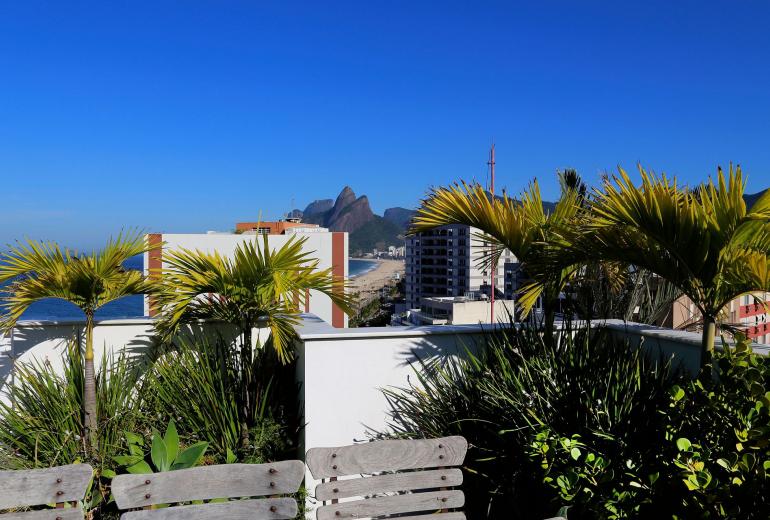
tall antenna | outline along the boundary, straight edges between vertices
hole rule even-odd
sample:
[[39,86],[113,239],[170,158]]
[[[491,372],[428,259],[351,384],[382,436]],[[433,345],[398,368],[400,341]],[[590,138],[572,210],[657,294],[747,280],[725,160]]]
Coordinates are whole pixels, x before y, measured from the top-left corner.
[[[495,145],[493,141],[490,151],[490,157],[488,163],[490,174],[490,183],[489,188],[492,198],[492,204],[495,204],[494,196],[495,198]],[[495,284],[497,273],[497,263],[495,262],[490,264],[492,272],[490,285],[491,289],[490,324],[494,325],[495,321],[495,312],[494,308],[495,304]]]

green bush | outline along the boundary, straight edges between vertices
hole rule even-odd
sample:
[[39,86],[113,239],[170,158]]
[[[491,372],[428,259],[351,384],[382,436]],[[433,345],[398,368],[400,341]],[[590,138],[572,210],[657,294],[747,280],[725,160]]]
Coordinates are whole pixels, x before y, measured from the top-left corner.
[[[296,427],[298,394],[294,381],[294,365],[281,365],[271,348],[259,348],[255,350],[253,363],[246,377],[241,367],[241,357],[236,344],[223,338],[200,335],[194,338],[181,341],[177,348],[159,357],[154,363],[146,375],[143,393],[143,404],[145,415],[152,417],[154,422],[175,421],[181,435],[190,441],[205,441],[210,443],[215,462],[227,462],[229,453],[234,453],[238,461],[254,463],[276,460],[294,453],[298,439]],[[240,392],[243,376],[248,378],[249,402],[244,404]],[[253,417],[248,426],[248,443],[243,442],[241,424],[245,417]],[[245,406],[251,407],[247,414]]]
[[83,436],[84,422],[82,401],[84,381],[83,372],[83,359],[76,343],[72,343],[63,357],[63,374],[57,374],[49,363],[39,362],[17,365],[15,375],[15,384],[6,386],[4,390],[6,400],[0,400],[0,445],[2,469],[19,469],[40,468],[84,462],[93,466],[97,472],[94,484],[87,497],[86,507],[98,517],[106,507],[105,501],[109,496],[109,478],[113,473],[114,466],[111,457],[124,448],[123,435],[125,431],[134,431],[142,421],[139,408],[138,374],[126,357],[104,357],[96,375],[98,437],[95,449],[87,451]]
[[748,342],[740,340],[735,348],[716,352],[714,369],[691,381],[661,360],[652,360],[599,332],[561,331],[555,341],[544,341],[540,331],[526,328],[492,336],[482,354],[449,363],[425,362],[417,372],[418,382],[409,388],[385,390],[393,408],[391,434],[402,436],[464,435],[470,442],[465,485],[470,518],[544,518],[559,513],[571,519],[670,518],[677,519],[770,518],[770,360],[752,353]]
[[649,419],[668,399],[665,381],[672,376],[667,364],[649,361],[641,354],[599,332],[565,330],[558,333],[557,341],[545,341],[540,330],[512,327],[505,332],[492,335],[480,355],[442,364],[425,362],[417,372],[417,383],[410,388],[385,391],[393,407],[391,426],[397,435],[417,436],[464,435],[472,446],[466,464],[467,476],[464,488],[468,495],[468,516],[476,518],[542,518],[553,515],[565,502],[543,480],[546,476],[542,460],[532,453],[532,444],[544,430],[548,436],[580,436],[589,442],[600,444],[615,475],[609,485],[626,486],[621,477],[627,460],[640,464],[656,456],[656,447],[644,444],[649,431],[639,425],[649,425]]

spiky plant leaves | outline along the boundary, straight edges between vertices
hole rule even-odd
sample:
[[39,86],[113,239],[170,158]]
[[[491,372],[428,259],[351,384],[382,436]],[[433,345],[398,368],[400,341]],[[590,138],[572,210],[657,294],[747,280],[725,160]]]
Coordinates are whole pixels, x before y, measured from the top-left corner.
[[150,289],[141,272],[124,269],[123,264],[130,258],[146,251],[147,247],[143,235],[138,232],[121,233],[117,237],[111,238],[105,247],[89,254],[81,254],[76,251],[62,248],[56,243],[30,240],[17,244],[0,257],[0,283],[10,282],[0,296],[0,330],[10,330],[32,304],[43,299],[56,298],[71,302],[82,310],[86,318],[84,372],[85,376],[83,404],[86,420],[84,425],[91,444],[97,444],[96,432],[97,410],[94,369],[93,335],[94,317],[97,310],[104,305],[125,296],[146,293]]
[[346,281],[334,278],[331,268],[318,270],[318,260],[312,257],[312,252],[303,250],[307,239],[292,236],[282,247],[270,248],[265,235],[261,243],[248,240],[237,247],[232,259],[217,252],[211,253],[183,249],[169,252],[164,258],[167,268],[163,269],[155,300],[161,312],[157,327],[166,338],[173,335],[182,323],[205,319],[223,321],[237,326],[243,333],[245,346],[249,348],[252,328],[269,328],[272,335],[272,343],[282,361],[287,362],[294,356],[289,349],[295,326],[299,321],[299,310],[309,291],[318,291],[330,297],[334,303],[348,313],[352,312],[352,299],[346,292]]

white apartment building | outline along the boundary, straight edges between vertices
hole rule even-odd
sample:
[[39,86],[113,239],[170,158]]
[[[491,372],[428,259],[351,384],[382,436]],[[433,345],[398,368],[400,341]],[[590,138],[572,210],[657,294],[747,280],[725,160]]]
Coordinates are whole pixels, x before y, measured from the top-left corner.
[[[149,246],[160,246],[145,254],[145,269],[147,274],[165,266],[163,262],[164,253],[179,249],[198,250],[209,253],[218,252],[226,256],[232,256],[237,246],[245,242],[258,240],[262,246],[262,235],[267,235],[269,247],[278,248],[287,242],[291,236],[300,236],[306,238],[304,248],[311,253],[311,257],[319,260],[318,269],[332,268],[335,277],[343,279],[348,277],[348,234],[344,232],[332,232],[312,224],[303,224],[296,221],[281,221],[277,222],[242,223],[237,224],[238,233],[178,234],[168,233],[155,233],[147,235]],[[309,291],[303,311],[314,314],[333,326],[339,328],[347,328],[348,316],[325,295],[314,291]],[[145,315],[152,316],[158,312],[153,307],[149,298],[145,296]]]
[[[420,308],[407,311],[406,320],[401,320],[400,324],[425,325],[469,325],[489,322],[491,314],[491,300],[485,296],[469,292],[467,296],[443,297],[423,297]],[[495,305],[496,320],[506,320],[508,316],[514,316],[514,300],[496,300]]]
[[[479,292],[490,294],[490,285],[492,281],[492,274],[478,265],[491,245],[476,237],[481,232],[476,228],[463,225],[449,225],[406,238],[405,265],[406,309],[416,309],[421,307],[422,299],[428,297],[445,297],[464,296],[468,293]],[[504,279],[505,263],[516,262],[515,256],[506,250],[498,263],[495,279],[495,298],[504,299]]]

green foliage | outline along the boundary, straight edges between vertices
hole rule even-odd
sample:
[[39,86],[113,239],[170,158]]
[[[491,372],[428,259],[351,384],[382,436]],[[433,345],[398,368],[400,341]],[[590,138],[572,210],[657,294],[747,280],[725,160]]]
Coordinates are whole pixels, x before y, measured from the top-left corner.
[[747,340],[741,339],[734,348],[716,352],[714,377],[710,371],[692,380],[672,371],[667,363],[653,359],[599,334],[565,330],[553,341],[544,340],[538,332],[523,328],[494,336],[482,354],[451,363],[424,362],[412,388],[385,391],[393,407],[392,432],[400,436],[464,435],[470,442],[465,485],[469,515],[475,518],[544,518],[559,513],[573,519],[673,518],[677,519],[770,518],[770,359],[753,353]]
[[130,473],[135,474],[145,474],[157,472],[164,472],[192,468],[200,463],[209,444],[204,441],[199,441],[182,450],[175,424],[170,421],[163,436],[157,430],[153,431],[149,448],[149,452],[145,453],[146,447],[144,439],[141,435],[126,432],[126,443],[128,447],[128,454],[113,457],[113,461]]
[[734,350],[719,351],[714,360],[718,376],[714,378],[705,376],[681,386],[672,388],[670,409],[666,413],[668,420],[668,440],[675,445],[669,447],[673,462],[678,471],[675,475],[682,494],[682,518],[770,518],[770,398],[770,360],[752,352],[749,341],[744,337],[740,337]]
[[359,228],[349,234],[349,250],[354,253],[370,252],[375,248],[382,250],[391,245],[403,245],[403,239],[404,229],[396,224],[379,216],[375,215],[372,220],[367,222]]
[[[464,435],[472,447],[466,462],[469,517],[477,518],[531,518],[552,516],[561,504],[558,495],[537,479],[535,475],[546,475],[540,458],[531,453],[533,443],[540,434],[550,444],[556,436],[597,443],[614,473],[621,477],[626,460],[643,461],[656,456],[656,447],[644,444],[649,431],[639,427],[669,399],[664,383],[670,375],[667,364],[650,362],[639,352],[629,352],[627,346],[599,333],[567,330],[558,333],[557,341],[545,341],[538,330],[512,328],[492,337],[482,354],[454,362],[425,361],[416,373],[417,381],[411,388],[385,391],[394,409],[391,427],[397,435],[419,436]],[[575,445],[568,445],[567,455],[572,456]]]
[[294,327],[299,321],[300,306],[311,289],[328,295],[342,310],[351,311],[351,302],[345,291],[345,281],[334,278],[331,268],[318,270],[318,263],[304,247],[306,239],[293,236],[280,248],[270,249],[266,234],[261,243],[254,241],[243,242],[235,250],[232,258],[220,254],[186,250],[171,251],[164,258],[165,269],[156,290],[156,301],[161,314],[156,326],[167,339],[177,332],[181,324],[206,319],[225,322],[237,326],[243,336],[244,354],[248,356],[251,346],[252,330],[257,327],[270,329],[273,347],[282,361],[287,362],[292,358],[291,341],[294,337]]
[[63,357],[63,374],[58,374],[50,364],[41,362],[16,365],[15,384],[4,387],[5,399],[0,401],[0,469],[42,468],[86,461],[96,469],[96,477],[86,500],[86,507],[97,515],[103,512],[109,492],[109,480],[114,474],[111,456],[123,448],[123,432],[137,429],[143,421],[139,409],[139,377],[127,358],[122,356],[115,358],[104,357],[96,375],[97,415],[98,434],[96,444],[88,451],[82,435],[84,424],[82,400],[84,383],[82,355],[75,343],[71,343]]
[[[235,343],[226,341],[221,337],[199,335],[194,338],[180,341],[178,348],[159,357],[145,376],[144,404],[146,415],[165,421],[174,420],[181,434],[190,439],[204,440],[208,442],[217,461],[227,461],[231,454],[241,461],[268,461],[288,451],[297,443],[291,434],[296,419],[296,409],[293,405],[297,395],[293,380],[294,365],[281,365],[271,348],[257,348],[251,361],[244,359]],[[249,400],[243,400],[240,388],[248,388]],[[249,370],[243,371],[242,362],[249,362]],[[243,426],[244,422],[247,429],[245,444]]]

